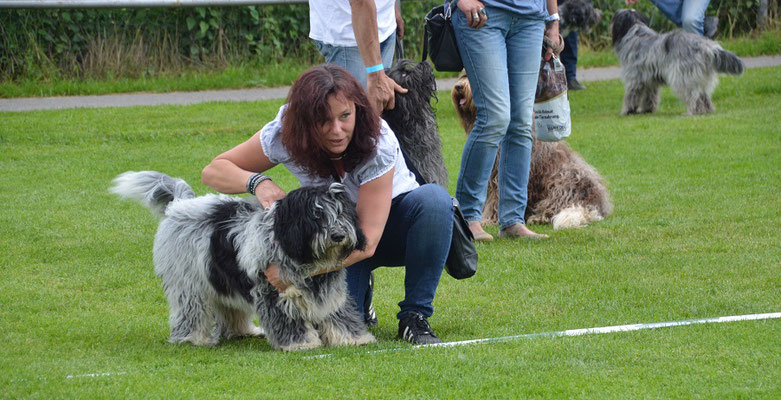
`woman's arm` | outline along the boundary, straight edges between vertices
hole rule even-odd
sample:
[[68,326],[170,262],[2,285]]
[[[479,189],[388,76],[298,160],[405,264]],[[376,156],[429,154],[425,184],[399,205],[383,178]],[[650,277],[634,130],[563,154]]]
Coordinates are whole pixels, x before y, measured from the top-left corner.
[[[374,253],[384,230],[390,210],[392,195],[392,184],[394,169],[392,169],[380,177],[362,185],[359,190],[359,196],[356,208],[361,228],[366,238],[366,247],[363,251],[355,250],[339,265],[319,270],[313,275],[318,275],[343,269],[355,263],[371,257]],[[278,289],[280,293],[286,289],[289,283],[281,280],[279,276],[279,271],[277,265],[271,265],[264,272],[269,282]]]
[[395,168],[393,168],[378,178],[366,183],[360,187],[356,210],[361,228],[366,238],[366,247],[363,251],[356,250],[349,255],[340,266],[319,271],[317,274],[338,270],[373,256],[384,230],[390,210],[392,197],[392,183]]
[[[277,165],[270,161],[263,151],[260,141],[260,132],[256,132],[250,139],[219,155],[202,170],[202,183],[219,192],[228,194],[245,193],[248,179],[256,172],[263,172]],[[275,201],[285,197],[285,192],[269,179],[258,184],[255,194],[263,207],[268,208]]]

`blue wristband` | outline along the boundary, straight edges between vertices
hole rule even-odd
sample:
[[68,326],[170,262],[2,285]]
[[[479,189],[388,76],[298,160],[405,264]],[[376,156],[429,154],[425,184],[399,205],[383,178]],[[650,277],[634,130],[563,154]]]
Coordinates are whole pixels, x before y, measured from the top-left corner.
[[371,73],[379,71],[384,69],[384,68],[383,64],[379,64],[369,67],[367,67],[366,70],[367,73]]

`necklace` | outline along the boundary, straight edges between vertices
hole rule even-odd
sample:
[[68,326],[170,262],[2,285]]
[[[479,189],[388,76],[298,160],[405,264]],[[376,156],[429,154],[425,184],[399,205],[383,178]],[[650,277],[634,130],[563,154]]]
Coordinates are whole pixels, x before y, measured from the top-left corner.
[[338,161],[343,159],[344,157],[344,153],[339,156],[337,157],[330,157],[328,158],[332,161]]

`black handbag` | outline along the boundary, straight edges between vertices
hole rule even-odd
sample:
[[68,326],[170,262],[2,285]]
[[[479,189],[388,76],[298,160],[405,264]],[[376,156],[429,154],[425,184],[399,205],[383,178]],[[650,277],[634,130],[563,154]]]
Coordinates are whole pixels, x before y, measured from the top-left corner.
[[446,1],[444,5],[434,7],[425,17],[424,42],[422,56],[424,62],[429,54],[436,70],[441,71],[448,71],[459,72],[463,69],[463,65],[456,41],[454,31],[451,22],[453,3]]
[[445,265],[446,272],[456,279],[464,279],[473,276],[477,270],[478,255],[474,243],[474,237],[456,199],[452,197],[453,205],[453,228],[451,244],[447,259]]

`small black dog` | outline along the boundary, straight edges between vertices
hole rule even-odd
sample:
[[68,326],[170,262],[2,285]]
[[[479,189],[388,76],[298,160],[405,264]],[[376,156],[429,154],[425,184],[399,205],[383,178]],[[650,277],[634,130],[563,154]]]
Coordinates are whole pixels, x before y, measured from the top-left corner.
[[435,183],[447,188],[448,182],[448,175],[442,155],[441,144],[434,111],[431,105],[431,99],[436,97],[436,82],[432,68],[427,61],[417,63],[406,59],[401,59],[393,68],[385,71],[389,77],[408,90],[407,94],[395,94],[395,108],[384,112],[382,116],[396,135],[408,166],[415,175],[419,183]]
[[562,37],[566,37],[571,31],[588,32],[602,19],[602,11],[593,7],[592,1],[586,0],[560,0],[558,3],[558,10],[561,19],[560,24],[560,33]]

